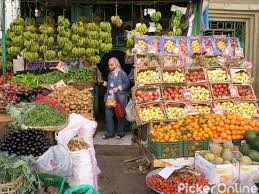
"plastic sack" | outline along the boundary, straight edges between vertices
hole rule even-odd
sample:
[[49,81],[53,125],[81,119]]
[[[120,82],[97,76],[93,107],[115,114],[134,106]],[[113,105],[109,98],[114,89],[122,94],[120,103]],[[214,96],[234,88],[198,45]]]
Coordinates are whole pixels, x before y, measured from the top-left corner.
[[130,122],[134,122],[136,119],[136,112],[134,104],[132,100],[131,98],[127,105],[125,110],[126,112],[126,119]]
[[120,119],[125,117],[125,113],[121,104],[117,101],[115,109],[115,113],[117,118],[121,118]]
[[37,167],[39,171],[44,173],[54,175],[66,177],[72,175],[72,160],[69,152],[67,149],[60,145],[56,145],[51,147],[41,156],[37,159]]
[[64,193],[65,194],[80,194],[78,193],[83,194],[101,194],[95,190],[94,189],[92,186],[88,185],[78,185],[80,186],[76,186],[66,190]]
[[67,146],[70,140],[76,137],[82,138],[84,142],[86,142],[90,147],[90,148],[73,152],[69,152],[72,159],[72,176],[68,178],[67,182],[68,182],[70,186],[75,186],[83,184],[87,184],[91,185],[96,189],[98,189],[97,177],[100,172],[99,167],[98,169],[97,162],[95,156],[95,152],[93,144],[93,136],[97,126],[97,122],[89,120],[78,114],[73,113],[69,117],[69,121],[68,126],[58,133],[57,137],[57,141],[59,145],[64,145],[67,149]]

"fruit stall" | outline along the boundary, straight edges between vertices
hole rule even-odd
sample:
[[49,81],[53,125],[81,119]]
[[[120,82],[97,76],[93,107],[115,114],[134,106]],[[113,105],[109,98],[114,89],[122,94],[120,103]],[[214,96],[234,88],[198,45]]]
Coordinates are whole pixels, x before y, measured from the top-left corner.
[[[183,167],[190,166],[198,173],[202,174],[206,179],[208,185],[216,185],[222,183],[229,185],[242,182],[247,178],[253,177],[253,173],[258,172],[258,161],[259,148],[256,144],[259,127],[257,99],[253,87],[252,64],[244,59],[243,51],[237,38],[222,36],[197,36],[193,37],[161,36],[136,36],[133,51],[135,55],[135,85],[132,90],[133,99],[136,111],[136,122],[142,130],[146,131],[146,142],[141,141],[139,144],[148,160],[153,167],[167,167]],[[170,178],[162,178],[158,172],[151,176],[147,176],[147,185],[158,193],[177,193],[174,188],[167,185],[174,181],[177,186],[177,181],[174,177],[180,176],[178,171],[172,170]],[[256,183],[258,182],[258,177],[254,177]]]

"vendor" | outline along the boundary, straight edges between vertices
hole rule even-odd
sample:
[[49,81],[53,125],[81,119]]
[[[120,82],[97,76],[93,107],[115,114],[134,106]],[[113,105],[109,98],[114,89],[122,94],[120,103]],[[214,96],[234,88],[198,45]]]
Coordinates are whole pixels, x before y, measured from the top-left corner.
[[127,74],[123,71],[119,62],[117,58],[114,57],[109,59],[108,64],[110,72],[108,76],[108,82],[104,81],[101,77],[98,77],[98,82],[103,85],[107,87],[107,91],[105,95],[104,100],[106,105],[105,109],[106,127],[106,133],[103,137],[103,139],[113,138],[116,132],[116,138],[121,138],[125,136],[124,127],[125,122],[125,118],[117,118],[117,125],[115,130],[114,114],[115,116],[115,108],[113,107],[107,106],[107,100],[115,100],[121,105],[124,112],[127,104],[127,91],[129,87],[129,80]]

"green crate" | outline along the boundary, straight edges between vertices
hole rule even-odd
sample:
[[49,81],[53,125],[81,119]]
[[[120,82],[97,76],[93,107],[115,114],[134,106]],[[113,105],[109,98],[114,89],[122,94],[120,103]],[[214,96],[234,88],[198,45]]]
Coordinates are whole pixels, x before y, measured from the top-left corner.
[[184,141],[183,146],[184,153],[184,157],[193,157],[195,153],[195,151],[204,150],[208,150],[209,146],[209,141],[207,140],[191,140],[189,141]]
[[183,143],[182,141],[170,142],[153,142],[149,136],[148,141],[148,148],[154,155],[157,159],[161,159],[176,158],[183,157]]
[[38,175],[40,180],[43,184],[42,186],[46,188],[50,186],[58,187],[59,189],[59,190],[58,194],[63,194],[64,190],[64,184],[65,182],[63,177],[57,176],[41,173],[39,174]]

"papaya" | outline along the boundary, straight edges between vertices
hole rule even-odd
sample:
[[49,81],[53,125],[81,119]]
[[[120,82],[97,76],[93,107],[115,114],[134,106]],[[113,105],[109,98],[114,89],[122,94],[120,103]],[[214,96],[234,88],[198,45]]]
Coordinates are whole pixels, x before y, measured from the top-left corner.
[[249,144],[243,144],[242,146],[241,144],[240,151],[242,154],[247,156],[250,150],[250,148]]
[[245,132],[245,139],[247,143],[252,144],[253,144],[255,139],[257,136],[257,131],[251,130],[249,130]]
[[250,150],[248,154],[248,155],[251,159],[252,161],[259,162],[259,152],[255,150]]

